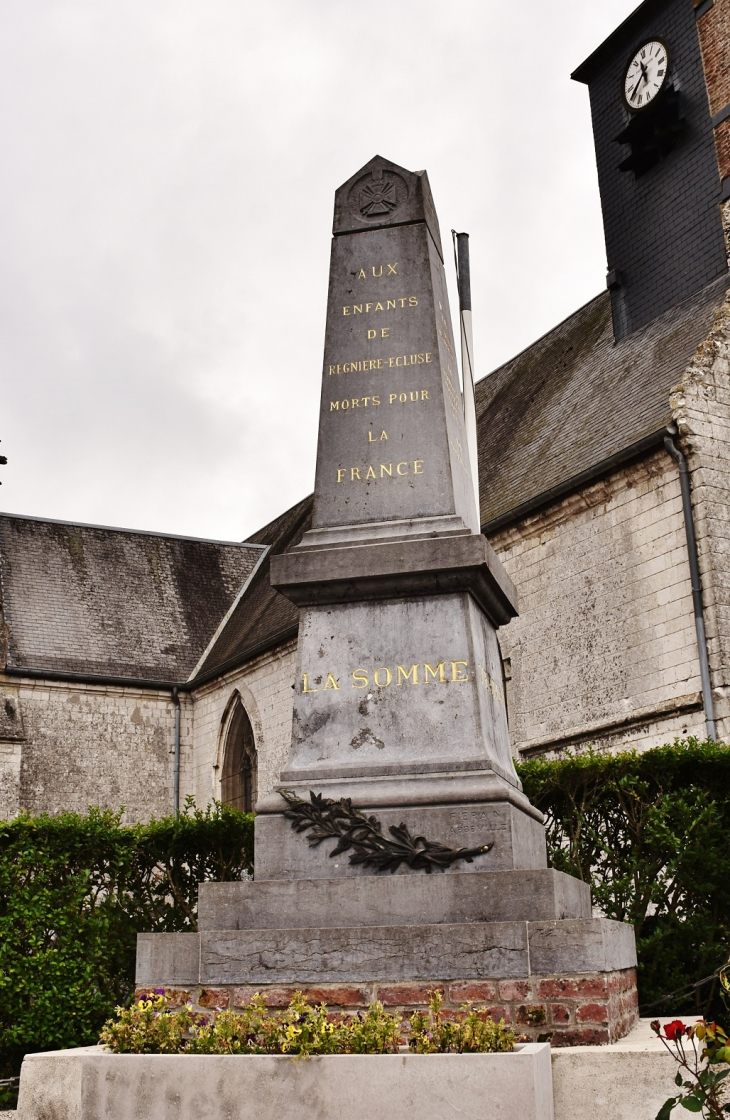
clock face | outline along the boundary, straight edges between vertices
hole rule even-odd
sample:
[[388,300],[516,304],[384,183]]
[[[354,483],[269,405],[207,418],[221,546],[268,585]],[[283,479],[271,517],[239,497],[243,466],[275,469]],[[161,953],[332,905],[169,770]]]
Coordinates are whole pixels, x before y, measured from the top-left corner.
[[626,70],[623,89],[625,102],[629,109],[638,110],[646,107],[655,99],[665,85],[669,64],[669,55],[667,47],[662,41],[655,39],[646,42],[638,49],[630,61]]

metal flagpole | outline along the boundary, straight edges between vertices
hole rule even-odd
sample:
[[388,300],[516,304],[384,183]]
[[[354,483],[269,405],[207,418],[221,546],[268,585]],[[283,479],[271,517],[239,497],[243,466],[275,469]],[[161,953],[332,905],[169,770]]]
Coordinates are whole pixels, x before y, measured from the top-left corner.
[[478,517],[481,524],[479,488],[477,432],[474,380],[472,321],[469,250],[469,234],[452,230],[454,244],[460,311],[460,326],[464,415],[468,453]]

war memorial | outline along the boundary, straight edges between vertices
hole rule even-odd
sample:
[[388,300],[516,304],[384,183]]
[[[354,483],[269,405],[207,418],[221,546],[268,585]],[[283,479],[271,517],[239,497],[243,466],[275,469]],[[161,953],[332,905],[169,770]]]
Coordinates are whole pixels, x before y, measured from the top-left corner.
[[[381,1001],[405,1009],[435,987],[457,1004],[475,998],[498,1017],[509,1004],[530,1040],[514,1055],[449,1055],[453,1068],[425,1058],[388,1058],[332,1058],[334,1074],[292,1073],[288,1057],[235,1060],[178,1055],[141,1058],[85,1050],[28,1059],[22,1116],[41,1115],[30,1104],[52,1084],[72,1085],[73,1110],[54,1115],[120,1117],[154,1114],[174,1100],[174,1115],[300,1116],[297,1093],[315,1094],[324,1117],[341,1115],[343,1077],[371,1116],[389,1115],[394,1103],[442,1102],[422,1115],[445,1115],[444,1092],[480,1108],[487,1084],[498,1116],[506,1093],[525,1116],[548,1120],[552,1113],[549,1046],[539,1005],[556,996],[564,1010],[564,1029],[551,1020],[552,1045],[617,1041],[638,1019],[633,927],[592,915],[589,886],[547,866],[543,819],[523,793],[512,762],[496,632],[519,612],[515,589],[479,529],[462,394],[446,288],[442,243],[427,177],[375,157],[336,192],[312,528],[291,552],[272,558],[271,581],[302,611],[290,756],[276,790],[257,804],[255,880],[200,884],[198,932],[139,935],[137,987],[186,993],[201,1008],[243,1005],[258,990],[276,1008],[297,989],[333,1006]],[[597,1005],[609,1030],[590,1032]],[[373,1061],[387,1064],[373,1082]]]
[[439,229],[427,178],[376,157],[336,192],[321,401],[313,526],[297,548],[273,561],[271,581],[302,610],[291,753],[277,790],[257,804],[255,882],[202,885],[198,933],[139,936],[137,985],[254,989],[268,986],[446,984],[492,981],[540,983],[544,978],[578,993],[582,976],[607,979],[611,1013],[608,1042],[626,1033],[636,1018],[634,937],[632,927],[592,916],[588,886],[548,867],[542,818],[523,794],[511,758],[495,630],[518,612],[515,591],[478,527]]

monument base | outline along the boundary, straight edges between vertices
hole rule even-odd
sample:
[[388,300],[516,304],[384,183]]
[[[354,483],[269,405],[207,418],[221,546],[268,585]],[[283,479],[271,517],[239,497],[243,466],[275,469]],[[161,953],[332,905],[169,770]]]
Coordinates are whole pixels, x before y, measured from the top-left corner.
[[328,879],[255,881],[200,885],[199,932],[138,935],[137,984],[140,990],[167,989],[173,1002],[188,1002],[208,1010],[246,1005],[255,991],[261,991],[272,1006],[286,1006],[296,989],[343,1012],[353,1012],[378,1000],[407,1014],[428,1002],[428,990],[443,990],[447,1009],[455,1013],[467,1000],[483,1005],[533,1039],[551,1034],[554,1046],[612,1042],[626,1034],[637,1018],[634,929],[626,924],[591,916],[588,885],[555,870],[536,870]]
[[[300,990],[311,1003],[325,1003],[334,1013],[353,1015],[379,1000],[387,1010],[402,1015],[404,1042],[408,1036],[408,1018],[413,1011],[427,1008],[430,990],[438,990],[444,995],[443,1009],[447,1016],[461,1010],[466,1002],[487,1007],[492,1019],[503,1019],[520,1035],[532,1041],[549,1041],[553,1047],[610,1044],[626,1036],[638,1021],[638,1000],[635,968],[609,972],[571,973],[548,976],[511,976],[488,981],[467,978],[449,982],[436,976],[430,981],[423,980],[340,984],[326,983],[223,985],[208,987],[201,985],[167,986],[164,991],[172,1008],[192,1003],[195,1009],[205,1014],[226,1009],[243,1009],[255,992],[261,993],[270,1009],[285,1009],[295,992]],[[144,998],[154,990],[151,985],[137,987],[136,999]]]

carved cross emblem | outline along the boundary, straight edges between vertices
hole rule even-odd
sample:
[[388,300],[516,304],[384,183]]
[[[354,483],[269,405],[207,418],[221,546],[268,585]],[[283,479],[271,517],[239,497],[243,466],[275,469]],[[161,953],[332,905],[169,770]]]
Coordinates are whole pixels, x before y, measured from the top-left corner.
[[379,174],[374,172],[372,176],[372,181],[360,189],[360,212],[367,217],[373,217],[389,213],[398,205],[396,185],[394,181],[385,177],[381,170]]

